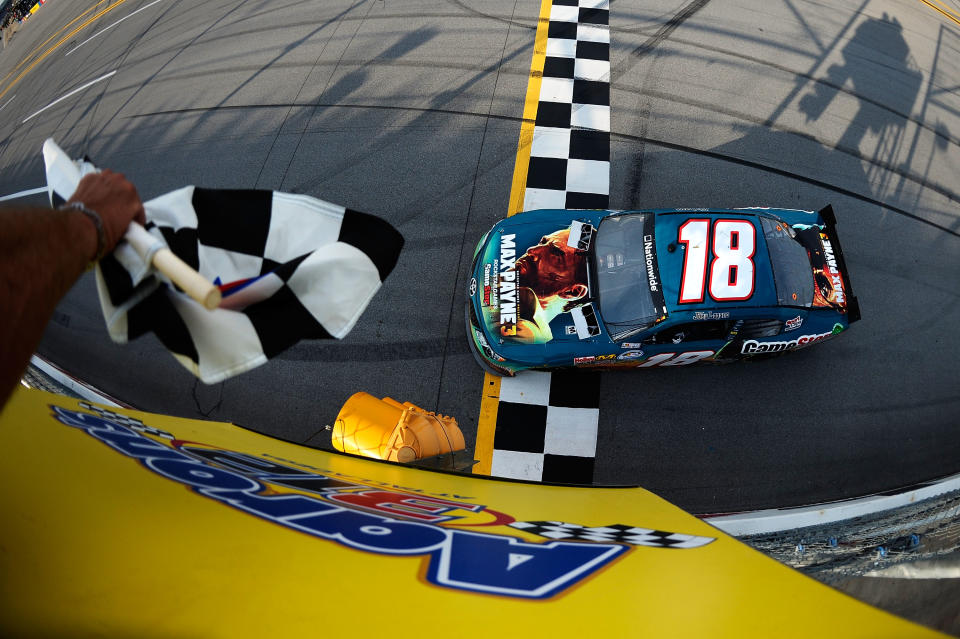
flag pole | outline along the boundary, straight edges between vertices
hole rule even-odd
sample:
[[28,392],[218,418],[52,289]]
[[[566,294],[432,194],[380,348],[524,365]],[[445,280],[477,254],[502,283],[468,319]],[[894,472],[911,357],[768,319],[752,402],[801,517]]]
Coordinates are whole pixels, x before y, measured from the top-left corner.
[[131,222],[124,237],[145,261],[158,271],[165,275],[189,296],[210,311],[219,306],[222,297],[219,288],[182,260],[137,222]]
[[[221,291],[213,283],[179,258],[159,239],[147,232],[145,228],[136,222],[131,222],[124,237],[147,264],[167,277],[189,296],[209,310],[217,308],[221,300]],[[83,175],[78,167],[52,139],[47,139],[43,146],[43,153],[47,170],[48,188],[66,199],[74,192]]]

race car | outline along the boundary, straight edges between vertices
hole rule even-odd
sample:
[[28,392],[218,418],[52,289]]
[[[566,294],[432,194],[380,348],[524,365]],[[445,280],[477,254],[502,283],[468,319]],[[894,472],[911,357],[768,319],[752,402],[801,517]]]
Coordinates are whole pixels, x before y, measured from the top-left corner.
[[475,249],[466,310],[467,331],[475,358],[486,371],[508,377],[521,370],[578,367],[662,367],[758,358],[800,349],[840,334],[861,317],[837,235],[835,214],[829,205],[819,211],[764,208],[719,209],[597,210],[542,210],[525,212],[499,222],[482,238]]

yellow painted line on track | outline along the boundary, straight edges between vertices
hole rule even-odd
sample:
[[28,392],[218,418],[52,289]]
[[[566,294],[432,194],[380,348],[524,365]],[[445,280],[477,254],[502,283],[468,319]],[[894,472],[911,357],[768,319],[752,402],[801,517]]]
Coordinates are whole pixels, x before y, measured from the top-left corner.
[[552,0],[542,0],[535,40],[535,44],[524,107],[523,118],[515,163],[513,179],[507,215],[511,216],[522,211],[530,156],[545,60]]
[[108,0],[100,0],[97,3],[84,11],[77,17],[59,29],[45,41],[36,47],[29,53],[25,56],[23,60],[0,81],[1,84],[11,77],[15,73],[26,64],[45,46],[65,30],[80,20],[89,13]]
[[920,1],[936,11],[940,13],[955,23],[960,25],[960,14],[959,14],[948,7],[938,0],[920,0]]
[[480,412],[478,420],[478,426],[476,442],[474,449],[474,458],[479,461],[473,468],[473,474],[490,475],[492,465],[493,445],[499,404],[500,378],[485,372]]
[[[531,150],[544,66],[552,0],[541,0],[535,43],[524,106],[522,123],[515,164],[507,215],[511,216],[522,212]],[[478,462],[474,467],[473,473],[487,475],[491,473],[494,440],[499,402],[500,378],[485,372],[474,455]]]
[[[124,4],[128,0],[116,0],[116,2],[96,13],[64,36],[32,62],[0,92],[0,99],[41,62],[71,38],[102,17]],[[107,0],[102,0],[91,7],[52,36],[31,53],[27,59],[58,35],[81,19],[91,11],[102,4]],[[24,64],[22,63],[10,73],[4,81]]]

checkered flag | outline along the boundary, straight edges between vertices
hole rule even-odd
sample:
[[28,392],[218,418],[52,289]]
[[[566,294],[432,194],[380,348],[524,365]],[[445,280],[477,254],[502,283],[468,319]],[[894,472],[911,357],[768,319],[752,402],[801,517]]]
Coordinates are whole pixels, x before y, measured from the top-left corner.
[[[384,220],[307,196],[260,190],[214,190],[188,186],[144,203],[148,233],[159,239],[181,259],[219,287],[224,298],[218,308],[208,311],[170,283],[163,275],[151,269],[138,252],[125,241],[99,263],[96,270],[98,290],[110,337],[121,344],[151,331],[182,364],[208,385],[257,367],[302,339],[342,338],[347,335],[395,265],[404,242],[402,236]],[[75,169],[58,171],[57,163],[47,161],[47,175],[51,201],[55,206],[69,198],[77,185],[65,176]],[[77,162],[81,174],[96,169],[87,162]]]
[[588,527],[577,524],[555,521],[534,521],[532,522],[513,522],[510,526],[535,535],[555,540],[566,539],[603,542],[623,543],[638,546],[669,548],[697,548],[711,543],[716,538],[689,535],[617,524],[598,527]]

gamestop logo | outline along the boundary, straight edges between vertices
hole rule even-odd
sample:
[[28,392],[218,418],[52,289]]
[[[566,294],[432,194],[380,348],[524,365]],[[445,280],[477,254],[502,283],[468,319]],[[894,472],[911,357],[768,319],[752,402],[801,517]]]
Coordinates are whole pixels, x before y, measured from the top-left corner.
[[[630,546],[614,543],[581,543],[560,541],[532,543],[510,536],[445,528],[438,523],[459,519],[455,512],[479,513],[487,510],[481,505],[407,492],[384,490],[237,452],[194,445],[173,448],[140,433],[146,433],[170,440],[173,436],[143,425],[140,421],[91,406],[97,415],[51,406],[55,420],[80,430],[159,475],[189,487],[199,495],[286,528],[353,549],[389,556],[423,556],[427,562],[426,578],[436,586],[481,593],[529,599],[549,598],[584,580],[628,550]],[[278,486],[314,493],[277,493]],[[500,520],[510,523],[514,518],[490,510]],[[404,519],[390,517],[392,511]]]
[[822,334],[802,336],[796,339],[789,341],[763,342],[759,342],[755,340],[748,340],[743,343],[741,354],[751,354],[774,353],[798,349],[812,344],[816,342],[830,337],[835,334],[834,331]]

